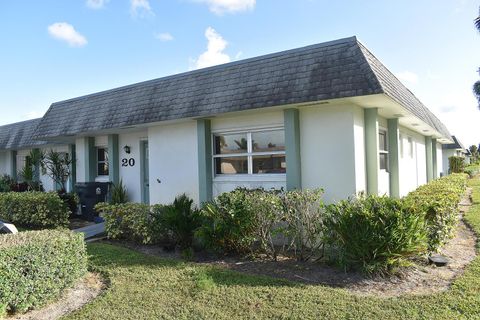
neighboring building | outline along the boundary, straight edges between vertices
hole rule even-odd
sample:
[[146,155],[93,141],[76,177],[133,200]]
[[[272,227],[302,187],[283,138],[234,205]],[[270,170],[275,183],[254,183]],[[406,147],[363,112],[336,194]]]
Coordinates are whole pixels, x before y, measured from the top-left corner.
[[[40,141],[33,139],[34,132],[41,119],[36,119],[0,126],[0,175],[7,174],[17,180],[21,180],[18,174],[25,165],[27,156],[32,149],[39,149],[45,151],[52,149],[58,152],[69,152],[67,144],[49,143],[44,141]],[[38,178],[46,191],[51,191],[56,189],[55,185],[52,179],[46,175],[40,174]]]
[[456,136],[452,136],[453,143],[447,144],[442,145],[443,151],[442,149],[443,157],[443,166],[444,170],[443,174],[446,175],[450,173],[449,166],[449,157],[456,156],[462,157],[466,158],[467,153],[465,148],[464,146],[459,140]]
[[389,71],[354,37],[352,37],[148,81],[59,102],[53,103],[38,125],[35,135],[37,139],[51,143],[69,143],[76,152],[76,180],[80,182],[95,181],[111,181],[116,183],[122,178],[132,201],[156,203],[171,202],[177,195],[185,192],[199,203],[238,186],[272,188],[324,188],[326,201],[337,201],[362,191],[372,194],[386,194],[399,197],[443,173],[441,144],[452,143],[451,135],[443,124]]

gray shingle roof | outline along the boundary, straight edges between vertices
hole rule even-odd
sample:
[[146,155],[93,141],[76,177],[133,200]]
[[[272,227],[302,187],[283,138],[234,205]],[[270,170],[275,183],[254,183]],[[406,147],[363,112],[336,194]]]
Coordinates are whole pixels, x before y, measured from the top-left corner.
[[45,142],[34,140],[33,136],[36,128],[40,122],[41,118],[11,124],[2,126],[0,126],[0,150],[11,149],[19,149],[42,145],[47,144]]
[[451,136],[451,137],[454,142],[455,143],[447,144],[443,145],[442,148],[445,149],[462,149],[464,152],[465,148],[464,146],[456,136]]
[[301,48],[184,73],[139,83],[59,102],[53,103],[41,121],[36,132],[36,138],[53,138],[58,136],[79,134],[102,130],[175,119],[208,116],[228,112],[284,105],[383,93],[389,95],[421,119],[434,127],[443,134],[450,135],[443,124],[370,53],[355,37],[351,37]]

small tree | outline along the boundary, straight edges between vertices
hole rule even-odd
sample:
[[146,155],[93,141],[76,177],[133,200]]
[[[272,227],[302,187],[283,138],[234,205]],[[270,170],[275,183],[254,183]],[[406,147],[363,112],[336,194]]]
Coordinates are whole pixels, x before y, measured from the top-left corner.
[[72,161],[68,154],[68,153],[57,152],[52,149],[42,156],[41,167],[42,165],[42,172],[47,175],[53,180],[55,184],[60,186],[62,191],[66,191],[66,183],[71,174],[70,166],[72,163]]
[[[480,109],[480,81],[477,81],[473,86],[473,91],[478,101],[479,106],[478,106]],[[474,21],[474,24],[478,31],[480,31],[480,12],[479,15]],[[479,71],[480,73],[480,68]]]
[[469,148],[469,150],[471,154],[472,160],[473,160],[472,162],[476,163],[478,160],[479,155],[478,148],[476,145],[471,145]]

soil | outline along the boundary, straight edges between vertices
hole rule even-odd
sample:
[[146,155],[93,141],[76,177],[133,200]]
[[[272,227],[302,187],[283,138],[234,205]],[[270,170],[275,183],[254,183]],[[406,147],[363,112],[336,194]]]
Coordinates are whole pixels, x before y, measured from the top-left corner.
[[98,296],[103,290],[105,286],[100,276],[95,273],[88,273],[86,277],[85,277],[72,288],[65,291],[62,295],[59,300],[40,309],[30,311],[24,314],[11,316],[6,319],[11,320],[50,320],[57,319],[80,308]]
[[[286,257],[280,257],[278,261],[258,260],[254,261],[248,260],[243,260],[233,257],[217,257],[201,252],[195,253],[194,262],[207,265],[217,265],[243,273],[261,275],[290,280],[311,285],[324,285],[343,288],[357,295],[371,295],[381,297],[393,297],[407,294],[416,295],[422,295],[447,290],[455,278],[463,274],[465,267],[476,257],[476,237],[474,233],[463,221],[463,214],[471,204],[471,190],[469,189],[459,205],[459,222],[455,235],[442,249],[439,253],[450,261],[446,267],[438,267],[428,263],[428,257],[417,258],[414,266],[402,269],[395,275],[387,277],[368,277],[358,272],[344,272],[338,269],[321,263],[307,262],[299,262]],[[159,246],[136,245],[136,244],[122,242],[121,245],[148,254],[168,258],[182,259],[181,254],[177,251],[167,251]],[[118,245],[120,242],[111,242]]]
[[72,230],[84,227],[95,224],[95,222],[92,222],[88,221],[78,218],[73,218],[69,220],[69,229]]

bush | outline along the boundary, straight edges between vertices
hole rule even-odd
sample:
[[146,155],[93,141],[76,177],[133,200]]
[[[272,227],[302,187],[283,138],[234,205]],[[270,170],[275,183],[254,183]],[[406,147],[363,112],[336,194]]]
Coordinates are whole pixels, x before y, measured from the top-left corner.
[[2,312],[2,308],[10,313],[23,312],[43,305],[59,296],[62,290],[71,286],[87,272],[87,257],[83,235],[65,230],[43,230],[41,231],[28,231],[13,235],[0,235],[0,316]]
[[452,237],[458,221],[458,211],[457,207],[464,192],[466,187],[467,174],[454,174],[431,181],[427,184],[421,186],[414,191],[410,192],[404,199],[406,204],[410,209],[426,217],[428,232],[428,242],[430,251],[436,251]]
[[259,198],[254,195],[260,194],[261,190],[248,190],[244,188],[238,188],[233,191],[221,194],[216,199],[211,202],[206,204],[202,210],[201,214],[204,220],[198,234],[203,241],[206,247],[221,252],[243,254],[252,253],[253,245],[256,240],[256,233],[258,224],[257,219],[257,215],[253,207],[252,199]]
[[127,203],[128,201],[128,193],[126,188],[124,185],[122,179],[118,184],[113,186],[111,194],[111,204],[118,204]]
[[198,209],[194,207],[193,200],[184,194],[177,196],[172,204],[163,206],[159,205],[153,207],[153,211],[154,215],[158,220],[159,225],[162,230],[161,234],[167,235],[175,245],[179,245],[183,249],[192,247],[194,234],[200,225],[200,218]]
[[0,193],[0,219],[22,226],[35,229],[64,227],[68,226],[70,212],[65,204],[55,192],[26,192],[22,193],[11,192],[7,193]]
[[324,241],[334,248],[335,256],[329,257],[345,268],[360,267],[365,273],[389,273],[397,267],[408,264],[408,258],[413,255],[424,252],[427,246],[426,241],[426,232],[423,217],[405,208],[402,201],[385,196],[360,196],[356,198],[342,201],[335,205],[327,206],[328,213],[325,219],[326,232],[324,236]]
[[59,196],[65,204],[70,211],[71,215],[73,215],[77,212],[79,203],[79,199],[78,195],[74,192],[66,193],[68,192],[58,191]]
[[8,192],[12,191],[13,186],[16,184],[16,181],[8,175],[4,174],[5,175],[0,176],[0,192]]
[[452,156],[448,158],[449,162],[449,172],[452,173],[460,173],[464,172],[465,164],[465,158],[456,156]]
[[129,240],[145,244],[149,244],[158,242],[160,238],[160,234],[158,232],[158,219],[152,214],[150,206],[146,204],[136,203],[129,203],[112,205],[107,203],[100,203],[95,206],[95,210],[100,213],[105,220],[105,227],[108,238],[115,239],[122,239]]

